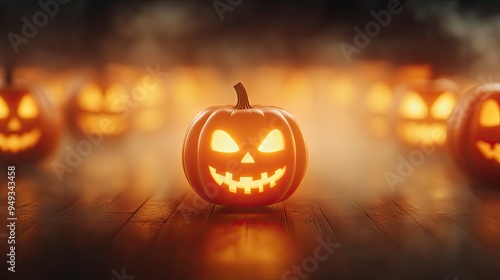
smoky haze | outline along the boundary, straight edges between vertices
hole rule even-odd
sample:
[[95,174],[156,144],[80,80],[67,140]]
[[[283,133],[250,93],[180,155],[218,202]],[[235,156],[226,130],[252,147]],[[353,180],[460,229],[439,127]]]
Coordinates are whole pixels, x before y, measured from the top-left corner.
[[[365,24],[373,19],[370,11],[378,11],[387,7],[387,1],[244,1],[230,12],[224,13],[224,21],[221,21],[211,1],[95,1],[71,0],[68,4],[60,5],[58,13],[48,21],[28,43],[19,45],[19,53],[15,54],[7,36],[11,32],[22,35],[22,16],[32,20],[33,14],[42,9],[35,1],[1,1],[0,8],[2,42],[1,47],[2,61],[22,64],[65,67],[81,64],[100,65],[107,62],[122,62],[140,65],[159,63],[171,65],[208,65],[230,69],[240,66],[272,62],[288,64],[315,64],[345,66],[346,61],[338,46],[340,42],[353,43],[354,27],[364,28]],[[455,73],[474,72],[495,72],[499,63],[500,3],[493,1],[456,1],[402,1],[403,12],[392,16],[391,22],[354,59],[386,59],[397,64],[412,63],[427,63],[433,65],[437,72]]]

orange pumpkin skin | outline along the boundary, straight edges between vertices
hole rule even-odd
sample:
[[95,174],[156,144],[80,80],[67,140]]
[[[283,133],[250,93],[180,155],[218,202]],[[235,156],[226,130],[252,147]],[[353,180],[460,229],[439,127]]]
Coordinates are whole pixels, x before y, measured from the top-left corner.
[[[392,116],[395,136],[403,146],[411,148],[422,145],[427,146],[433,146],[444,151],[447,144],[446,138],[447,134],[446,127],[448,119],[455,105],[458,98],[459,86],[451,80],[443,79],[430,80],[420,79],[406,83],[396,89],[395,100],[393,103]],[[409,95],[418,98],[417,102],[410,102],[408,99]],[[447,102],[442,98],[453,99],[453,102]],[[444,103],[454,103],[447,106],[442,106]],[[423,113],[419,111],[420,107],[426,111]]]
[[[270,205],[285,200],[292,195],[299,185],[305,173],[307,164],[307,149],[305,140],[302,133],[293,117],[285,110],[281,108],[268,106],[250,106],[246,92],[240,82],[235,87],[238,94],[238,103],[235,107],[231,106],[219,106],[208,108],[196,117],[187,132],[183,149],[183,165],[185,174],[193,190],[206,201],[220,205],[241,207]],[[223,138],[227,140],[234,140],[233,145],[224,145],[218,148]],[[234,149],[230,151],[219,151],[230,146]],[[218,140],[222,134],[225,136]]]
[[61,117],[58,111],[48,98],[40,90],[25,88],[5,88],[0,91],[0,112],[0,138],[2,138],[0,145],[0,165],[23,164],[30,164],[41,160],[51,153],[58,145],[60,141],[63,127]]
[[[448,131],[449,147],[452,157],[459,167],[472,177],[480,181],[497,185],[500,183],[500,116],[498,108],[500,105],[500,83],[493,83],[474,87],[461,96],[456,107],[452,113],[448,123]],[[489,121],[491,122],[487,126],[481,125],[482,113],[485,108],[487,101],[497,112]]]

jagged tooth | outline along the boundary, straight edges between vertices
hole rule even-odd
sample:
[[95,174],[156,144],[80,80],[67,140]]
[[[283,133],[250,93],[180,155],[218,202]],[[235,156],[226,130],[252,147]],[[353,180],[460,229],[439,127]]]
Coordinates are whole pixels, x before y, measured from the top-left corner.
[[235,183],[233,182],[228,182],[229,190],[229,192],[236,193],[237,193],[237,187]]
[[26,148],[30,148],[32,145],[32,136],[33,138],[32,132],[28,132],[22,135],[21,135],[20,139],[20,143],[22,147]]
[[267,172],[263,172],[262,174],[261,172],[261,179],[264,183],[265,182],[268,180],[268,174]]
[[252,182],[252,177],[240,177],[240,186],[244,187],[248,186],[252,186],[251,185],[253,181]]
[[276,181],[275,180],[271,180],[270,183],[270,187],[272,188],[276,185]]
[[491,149],[491,148],[490,144],[482,141],[478,141],[480,142],[477,142],[477,146],[482,153],[486,158],[490,159],[494,156],[494,152]]
[[216,182],[217,184],[221,186],[224,182],[225,177],[217,173],[216,174],[216,169],[210,166],[209,165],[209,169],[211,174],[213,178]]
[[227,182],[231,182],[233,181],[232,177],[233,179],[233,174],[232,174],[228,172],[226,172],[225,177],[223,177],[226,183]]
[[18,152],[20,147],[19,137],[18,135],[14,135],[10,137],[8,142],[10,142],[9,145],[12,149],[14,153]]
[[221,182],[221,184],[225,182],[228,183],[225,181],[225,177],[219,174],[216,175]]
[[251,190],[250,186],[245,186],[244,193],[245,194],[251,194]]
[[263,184],[260,184],[259,187],[259,193],[262,193],[264,191],[264,187]]

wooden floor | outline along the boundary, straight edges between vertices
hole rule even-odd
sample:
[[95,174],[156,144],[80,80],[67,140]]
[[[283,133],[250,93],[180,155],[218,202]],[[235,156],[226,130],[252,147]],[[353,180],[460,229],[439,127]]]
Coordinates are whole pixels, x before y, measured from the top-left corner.
[[[490,188],[470,185],[452,173],[445,174],[448,181],[439,181],[431,169],[425,169],[396,190],[383,195],[374,196],[362,191],[330,193],[321,197],[309,198],[304,195],[294,195],[289,201],[267,207],[247,209],[227,208],[204,202],[195,195],[184,182],[177,188],[166,189],[158,186],[157,181],[140,178],[145,183],[138,188],[133,184],[137,178],[126,178],[116,184],[128,186],[124,189],[99,189],[102,184],[113,185],[113,182],[96,177],[84,183],[96,187],[94,192],[66,192],[50,186],[59,185],[54,179],[50,170],[18,169],[17,183],[16,274],[7,272],[6,260],[7,246],[5,225],[0,227],[0,247],[1,279],[138,279],[433,279],[500,279],[500,193]],[[0,221],[6,221],[6,188],[1,189]],[[433,177],[434,184],[427,185],[425,177]],[[72,183],[69,177],[64,183],[68,186]],[[307,188],[307,180],[301,188]]]

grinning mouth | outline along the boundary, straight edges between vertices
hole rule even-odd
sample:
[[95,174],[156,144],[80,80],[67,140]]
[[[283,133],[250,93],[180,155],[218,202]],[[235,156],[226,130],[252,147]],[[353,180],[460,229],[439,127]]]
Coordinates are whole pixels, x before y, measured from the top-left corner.
[[32,147],[39,141],[41,134],[40,129],[36,128],[22,134],[9,134],[11,135],[0,134],[0,148],[3,152],[7,152],[16,153],[27,149]]
[[431,145],[435,144],[442,145],[446,142],[446,125],[441,123],[427,124],[423,124],[412,122],[410,123],[405,123],[400,125],[397,130],[399,137],[408,143],[415,144],[420,144]]
[[478,148],[484,156],[488,159],[496,159],[497,162],[500,163],[500,143],[490,144],[480,140],[476,142],[476,144]]
[[114,115],[100,114],[94,115],[88,114],[78,116],[77,121],[78,126],[84,131],[88,133],[97,133],[109,135],[116,135],[120,134],[125,131],[126,125],[124,121],[118,116]]
[[269,177],[267,172],[261,173],[261,178],[256,180],[252,180],[252,177],[240,177],[240,181],[232,180],[233,174],[225,171],[225,176],[218,174],[215,168],[208,166],[212,177],[219,186],[222,186],[223,183],[229,186],[229,191],[233,193],[237,193],[237,189],[244,190],[244,194],[251,194],[252,190],[256,190],[260,193],[264,192],[264,186],[268,184],[271,189],[275,186],[277,181],[283,176],[286,170],[286,165],[282,168],[276,170],[273,175]]

